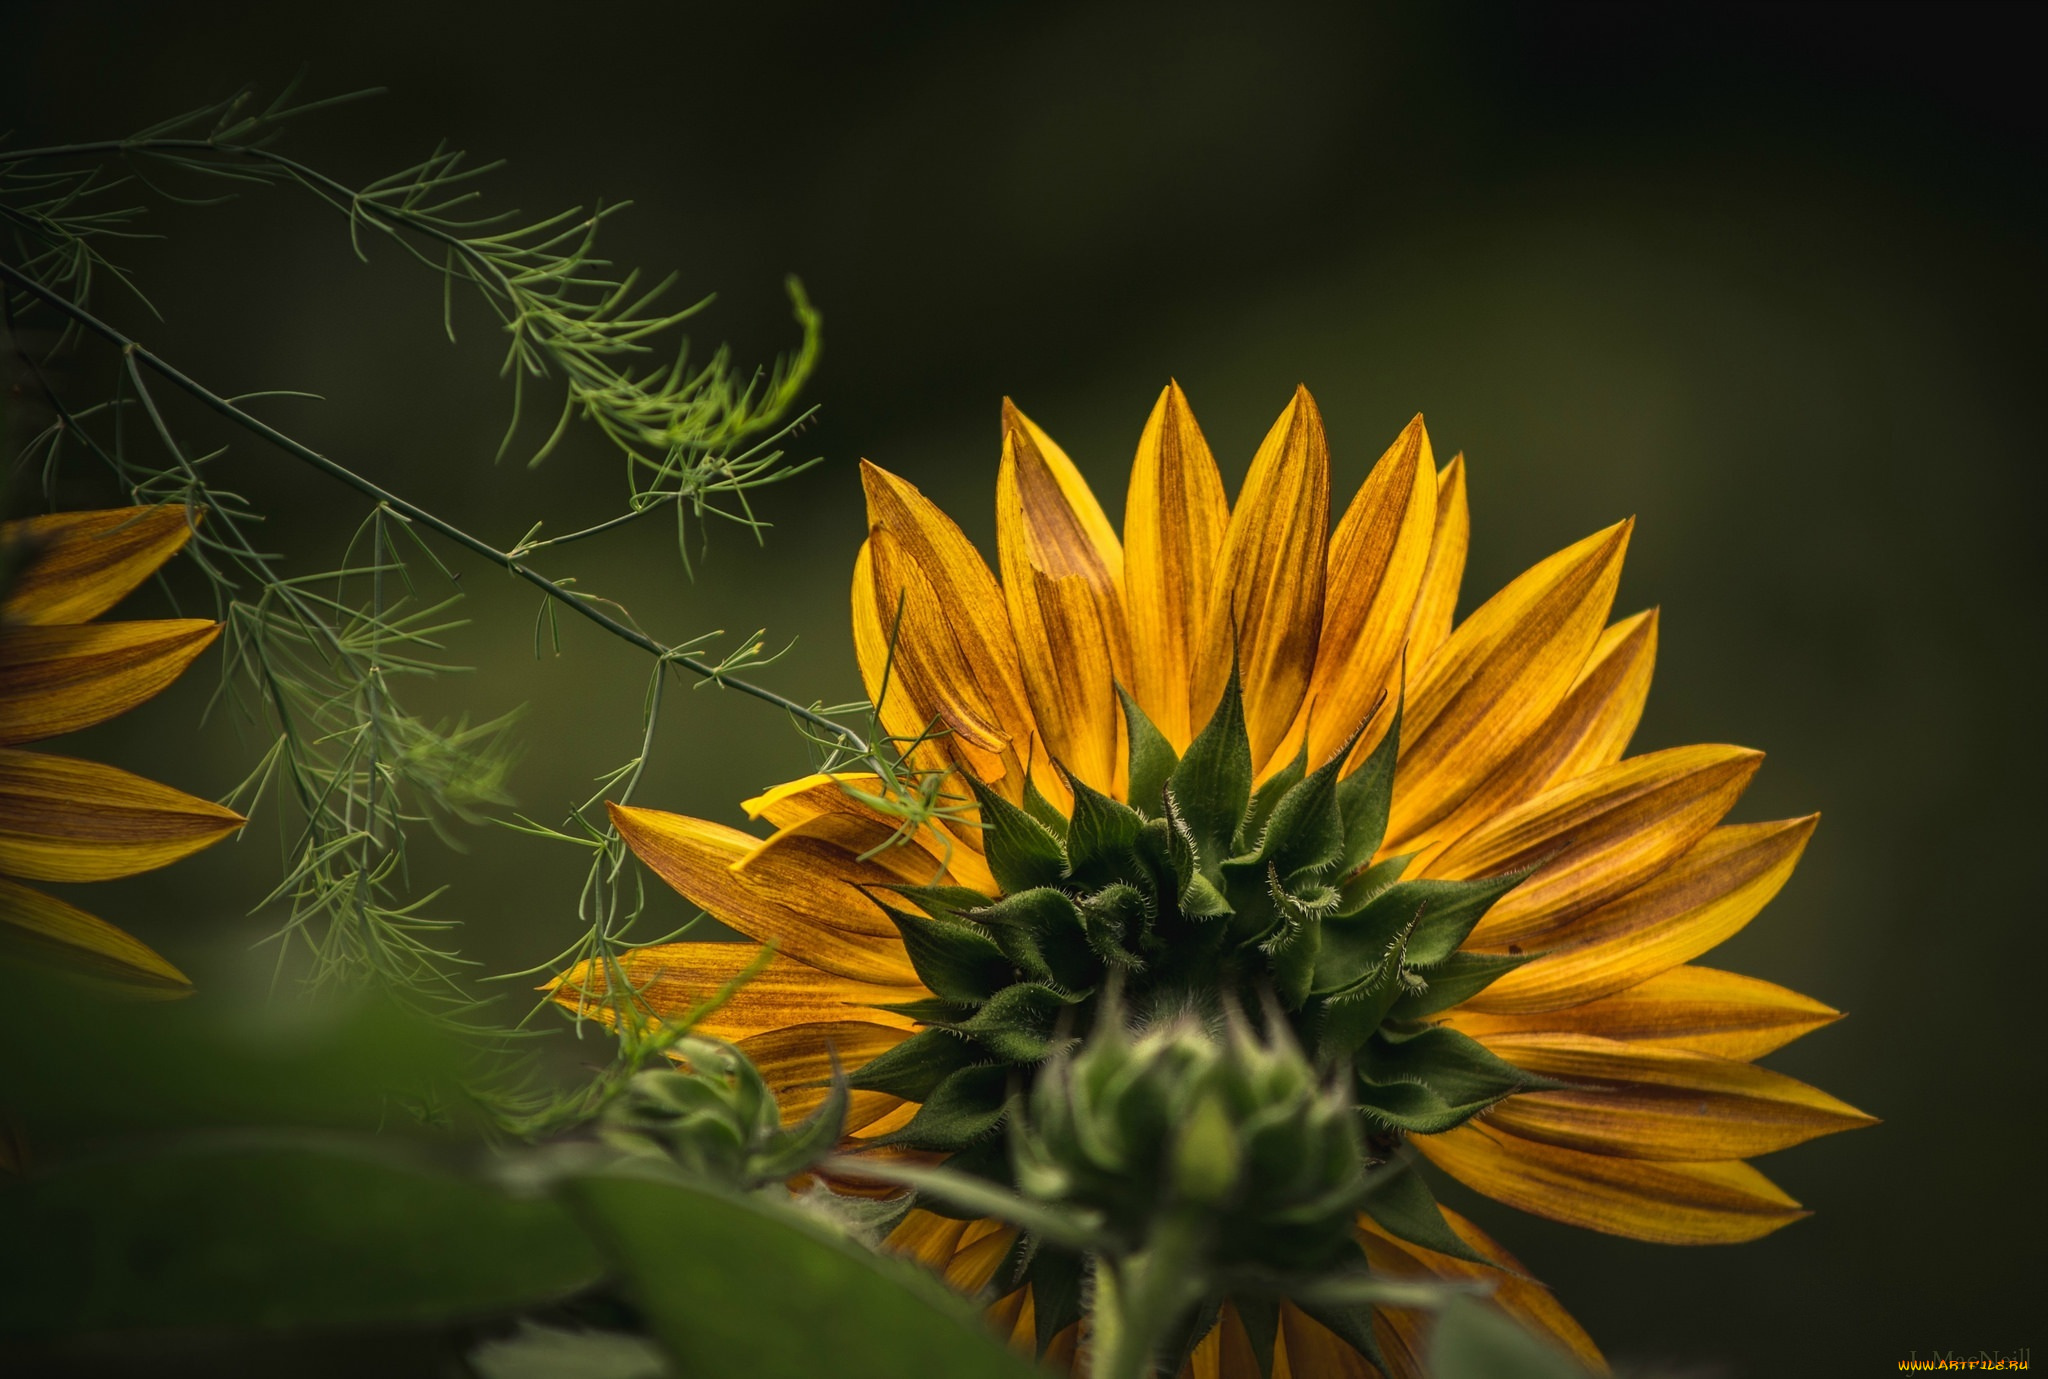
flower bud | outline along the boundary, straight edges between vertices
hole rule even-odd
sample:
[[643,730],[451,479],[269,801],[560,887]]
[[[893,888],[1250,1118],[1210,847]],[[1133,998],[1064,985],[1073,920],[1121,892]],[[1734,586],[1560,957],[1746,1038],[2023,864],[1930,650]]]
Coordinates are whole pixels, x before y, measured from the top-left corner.
[[817,1113],[801,1125],[784,1130],[776,1100],[751,1062],[737,1048],[713,1040],[693,1037],[680,1040],[672,1048],[679,1065],[636,1073],[621,1096],[604,1111],[599,1134],[608,1144],[632,1154],[668,1159],[690,1175],[729,1187],[749,1189],[795,1175],[826,1153],[837,1139],[845,1110],[845,1087],[841,1082]]

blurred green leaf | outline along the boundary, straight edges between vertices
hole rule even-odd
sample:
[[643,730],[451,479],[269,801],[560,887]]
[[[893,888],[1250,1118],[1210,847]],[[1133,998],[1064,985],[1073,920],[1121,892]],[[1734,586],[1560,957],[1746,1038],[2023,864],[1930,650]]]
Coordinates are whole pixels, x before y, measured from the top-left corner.
[[0,1241],[6,1241],[13,1281],[0,1292],[0,1332],[24,1334],[157,1328],[271,1329],[398,1323],[483,1315],[560,1298],[599,1281],[602,1263],[563,1206],[546,1198],[518,1198],[490,1185],[408,1165],[388,1157],[333,1148],[184,1147],[144,1157],[92,1160],[0,1188]]
[[1429,1372],[1433,1379],[1589,1379],[1588,1372],[1562,1351],[1542,1341],[1497,1310],[1477,1302],[1460,1299],[1445,1308],[1437,1324],[1431,1348]]
[[1035,1372],[984,1333],[971,1305],[928,1276],[759,1200],[712,1195],[683,1185],[620,1176],[585,1178],[567,1189],[654,1329],[686,1373],[712,1375],[832,1375],[836,1379],[1023,1379]]
[[516,1334],[479,1345],[468,1357],[470,1366],[482,1379],[670,1379],[674,1372],[661,1349],[645,1338],[619,1332],[596,1330],[568,1330],[525,1322]]

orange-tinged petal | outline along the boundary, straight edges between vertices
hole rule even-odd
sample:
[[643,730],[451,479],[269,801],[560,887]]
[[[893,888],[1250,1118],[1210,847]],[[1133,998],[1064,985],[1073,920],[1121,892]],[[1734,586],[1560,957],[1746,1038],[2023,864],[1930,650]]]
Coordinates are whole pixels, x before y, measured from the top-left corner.
[[[857,555],[851,583],[851,622],[857,660],[868,699],[875,706],[883,730],[899,747],[921,738],[936,720],[934,707],[912,701],[894,664],[893,647],[901,634],[898,603],[893,599],[884,609],[875,582],[871,541],[864,541]],[[955,760],[944,736],[923,742],[909,753],[917,770],[950,770]]]
[[1337,753],[1380,700],[1394,691],[1406,635],[1429,556],[1435,524],[1437,469],[1422,418],[1418,413],[1379,460],[1340,521],[1331,542],[1319,645],[1307,708],[1308,766],[1314,770]]
[[[911,1019],[881,1007],[930,996],[921,983],[879,984],[846,978],[778,955],[694,1026],[695,1033],[735,1041],[783,1028],[852,1020],[913,1030]],[[746,971],[763,954],[760,945],[749,942],[680,942],[633,949],[618,957],[620,976],[650,1015],[666,1020],[682,1020]],[[548,984],[555,1002],[608,1024],[614,1019],[607,997],[611,985],[604,968],[583,961]]]
[[115,982],[127,992],[158,997],[173,997],[190,994],[191,981],[166,959],[130,934],[57,898],[0,877],[0,940],[93,976]]
[[[975,1222],[963,1233],[961,1246],[944,1269],[943,1276],[948,1284],[959,1291],[971,1295],[977,1294],[990,1283],[1017,1236],[1017,1228],[999,1223]],[[979,1232],[976,1227],[991,1227]]]
[[107,765],[50,754],[0,749],[0,873],[40,881],[85,882],[115,879],[158,868],[220,840],[243,824],[243,816],[210,802]]
[[868,545],[877,603],[885,609],[896,634],[892,672],[909,702],[934,716],[916,728],[946,732],[946,747],[956,759],[984,780],[997,780],[1005,774],[1003,755],[1012,742],[982,686],[988,667],[976,662],[952,606],[945,602],[924,568],[886,528],[873,530]]
[[787,1026],[743,1037],[735,1043],[750,1059],[768,1086],[778,1094],[791,1089],[829,1083],[835,1064],[849,1074],[910,1036],[910,1029],[859,1020],[835,1020]]
[[1483,1042],[1502,1034],[1564,1032],[1600,1036],[1649,1046],[1679,1048],[1744,1061],[1760,1057],[1815,1029],[1839,1019],[1840,1012],[1814,999],[1761,979],[1691,964],[1662,972],[1615,994],[1561,1009],[1524,1014],[1497,1014],[1461,1007],[1446,1015],[1444,1022]]
[[967,1220],[948,1217],[919,1208],[912,1208],[887,1236],[884,1248],[935,1272],[950,1262],[956,1251],[960,1238],[970,1224]]
[[1600,1154],[1655,1160],[1700,1161],[1739,1159],[1771,1152],[1823,1135],[1874,1123],[1873,1118],[1815,1088],[1750,1063],[1680,1050],[1640,1046],[1589,1035],[1549,1033],[1493,1036],[1486,1047],[1516,1066],[1570,1084],[1564,1089],[1524,1093],[1509,1098],[1491,1110],[1488,1125],[1529,1139]]
[[[867,498],[871,542],[877,532],[886,531],[895,541],[902,563],[912,564],[928,583],[957,645],[957,654],[973,671],[976,692],[993,714],[995,727],[1019,748],[1031,740],[1033,724],[1002,592],[983,558],[955,523],[911,484],[863,460],[861,473]],[[877,587],[884,629],[895,606],[897,578],[883,567],[879,547],[876,553]],[[899,644],[899,659],[907,648]],[[904,641],[913,635],[906,627]],[[953,653],[937,653],[945,660]]]
[[1471,934],[1471,945],[1497,947],[1547,933],[1642,884],[1701,840],[1735,803],[1762,760],[1762,754],[1738,747],[1710,745],[1675,748],[1636,757],[1560,784],[1452,844],[1428,868],[1432,875],[1449,878],[1499,875],[1535,865],[1538,869],[1492,907]]
[[[1006,402],[1003,453],[997,488],[997,529],[1004,591],[1021,667],[1036,722],[1047,750],[1086,784],[1104,793],[1116,793],[1123,720],[1114,685],[1127,678],[1130,659],[1123,607],[1121,549],[1101,544],[1108,526],[1096,501],[1062,454],[1069,481],[1064,483],[1034,437],[1042,434]],[[1077,489],[1086,507],[1073,501]]]
[[843,977],[884,985],[913,985],[918,980],[891,922],[860,886],[888,886],[897,879],[887,870],[840,855],[828,846],[796,847],[755,858],[741,871],[731,865],[759,848],[761,840],[721,825],[661,811],[609,805],[612,820],[632,850],[669,885],[722,922],[796,960]]
[[1412,660],[1388,843],[1397,852],[1472,793],[1549,715],[1577,679],[1607,619],[1632,524],[1624,521],[1550,556],[1516,578],[1467,619],[1424,664]]
[[192,534],[194,519],[186,506],[174,504],[49,514],[0,524],[0,547],[26,546],[33,554],[24,568],[17,571],[0,606],[0,623],[19,625],[82,624],[106,612],[183,547]]
[[[1439,847],[1447,845],[1547,788],[1619,761],[1638,722],[1649,690],[1656,646],[1657,615],[1653,609],[1618,622],[1602,633],[1576,683],[1543,723],[1450,814],[1427,831]],[[1414,865],[1418,875],[1430,865],[1434,854],[1427,851]]]
[[1305,387],[1299,387],[1258,450],[1230,516],[1192,709],[1197,721],[1205,724],[1222,697],[1236,649],[1255,773],[1263,776],[1287,762],[1274,760],[1299,711],[1314,668],[1324,591],[1328,537],[1328,449],[1320,413]]
[[1648,882],[1585,915],[1550,937],[1548,951],[1504,976],[1467,1003],[1472,1009],[1504,1013],[1525,1013],[1559,1009],[1614,994],[1704,953],[1742,929],[1789,879],[1818,820],[1818,815],[1790,821],[1726,826],[1714,830]]
[[[923,848],[908,845],[888,822],[850,813],[827,813],[784,827],[732,863],[733,870],[757,882],[773,876],[804,878],[813,875],[833,876],[854,885],[944,885],[949,879],[938,858]],[[885,915],[871,909],[841,912],[830,922],[849,931],[884,936],[898,932]]]
[[1290,1302],[1282,1302],[1280,1307],[1279,1340],[1275,1356],[1274,1379],[1379,1379],[1375,1367],[1349,1344],[1311,1318]]
[[1807,1214],[1768,1178],[1744,1162],[1666,1163],[1594,1154],[1526,1140],[1477,1122],[1440,1134],[1414,1137],[1413,1144],[1439,1168],[1481,1193],[1516,1208],[1563,1223],[1655,1243],[1682,1244],[1737,1243],[1762,1237]]
[[1407,655],[1410,666],[1420,669],[1450,637],[1469,545],[1470,525],[1463,455],[1459,454],[1437,474],[1435,519],[1427,563],[1410,620]]
[[[1548,1338],[1598,1374],[1608,1372],[1607,1362],[1584,1329],[1542,1284],[1535,1280],[1518,1259],[1471,1221],[1448,1207],[1440,1208],[1446,1222],[1467,1245],[1498,1269],[1445,1255],[1389,1235],[1366,1215],[1358,1217],[1359,1237],[1373,1270],[1397,1276],[1433,1276],[1456,1282],[1479,1282],[1491,1289],[1491,1301],[1533,1333]],[[1387,1309],[1382,1314],[1396,1322],[1420,1323],[1425,1318],[1411,1311]],[[1410,1325],[1400,1328],[1411,1348],[1419,1354],[1420,1326]]]
[[[885,812],[867,801],[885,799],[885,785],[877,776],[867,773],[816,774],[777,786],[741,804],[751,818],[764,819],[779,828],[804,823],[827,813],[849,814],[887,824],[893,831],[901,828],[900,816]],[[980,830],[963,827],[964,839],[938,823],[929,823],[913,832],[906,841],[922,849],[946,867],[950,882],[993,896],[999,893],[979,851]],[[963,786],[954,786],[963,796],[945,796],[942,803],[962,806],[970,802]]]
[[1170,382],[1159,397],[1142,433],[1131,476],[1124,517],[1125,584],[1131,652],[1129,689],[1150,719],[1177,751],[1183,751],[1203,725],[1190,701],[1206,645],[1208,617],[1215,598],[1218,563],[1229,518],[1228,503],[1217,466],[1179,384]]
[[130,710],[165,689],[219,634],[220,624],[202,619],[158,620],[0,630],[0,746],[36,740],[89,727]]

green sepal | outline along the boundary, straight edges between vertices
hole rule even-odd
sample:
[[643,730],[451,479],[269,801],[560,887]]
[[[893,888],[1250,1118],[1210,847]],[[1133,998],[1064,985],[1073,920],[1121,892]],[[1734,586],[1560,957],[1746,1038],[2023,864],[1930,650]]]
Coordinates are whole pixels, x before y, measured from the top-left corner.
[[1219,885],[1220,869],[1212,865],[1205,871],[1192,828],[1185,820],[1170,789],[1165,795],[1166,821],[1169,864],[1176,883],[1176,906],[1183,916],[1198,920],[1215,918],[1232,914],[1233,909]]
[[1233,1295],[1231,1300],[1243,1323],[1261,1376],[1270,1376],[1273,1370],[1279,1320],[1278,1300],[1266,1294]]
[[1357,1098],[1360,1110],[1376,1125],[1421,1134],[1435,1134],[1457,1127],[1507,1096],[1522,1091],[1558,1087],[1558,1083],[1514,1067],[1462,1033],[1440,1026],[1405,1032],[1383,1026],[1360,1049],[1354,1059],[1358,1074]]
[[1500,977],[1529,961],[1535,955],[1514,955],[1460,952],[1454,954],[1441,964],[1417,973],[1427,984],[1419,991],[1404,991],[1389,1013],[1394,1018],[1409,1020],[1422,1019],[1453,1007],[1483,990]]
[[1270,978],[1276,995],[1285,1011],[1298,1011],[1307,999],[1315,976],[1317,958],[1321,945],[1321,919],[1313,914],[1294,913],[1286,915],[1275,933],[1262,947],[1268,961]]
[[1348,837],[1338,795],[1338,774],[1356,736],[1327,763],[1304,778],[1279,800],[1261,838],[1259,853],[1289,881],[1305,873],[1319,875],[1329,871],[1346,857]]
[[1380,1026],[1401,991],[1398,981],[1383,978],[1376,981],[1369,979],[1348,990],[1319,998],[1320,1007],[1313,1020],[1316,1054],[1319,1062],[1330,1065],[1350,1064],[1359,1050]]
[[1370,907],[1356,915],[1335,914],[1324,918],[1320,953],[1312,989],[1319,994],[1333,994],[1367,984],[1395,980],[1416,920],[1415,911],[1396,906]]
[[1199,1301],[1167,1334],[1167,1339],[1158,1352],[1168,1361],[1161,1373],[1177,1375],[1187,1372],[1195,1351],[1206,1336],[1219,1322],[1223,1301],[1222,1297],[1212,1296]]
[[1434,1196],[1413,1163],[1396,1162],[1370,1175],[1371,1192],[1361,1201],[1362,1209],[1381,1227],[1399,1239],[1465,1261],[1492,1266],[1492,1262],[1472,1249],[1450,1226]]
[[900,932],[908,956],[919,979],[935,994],[945,999],[980,1003],[1015,980],[1014,964],[992,937],[975,925],[957,919],[929,918],[884,905],[884,909]]
[[1164,818],[1163,791],[1179,762],[1178,754],[1129,693],[1118,683],[1117,690],[1125,716],[1128,744],[1128,799],[1132,806],[1151,819]]
[[1239,851],[1238,835],[1247,815],[1251,797],[1252,757],[1235,666],[1217,709],[1180,760],[1163,792],[1186,827],[1200,865],[1205,872]]
[[1065,859],[1060,839],[1029,813],[1000,796],[970,775],[966,777],[977,801],[984,830],[985,859],[996,882],[1007,893],[1054,885],[1063,878]]
[[882,1004],[876,1008],[903,1015],[921,1024],[953,1026],[969,1018],[977,1005],[973,1002],[952,1001],[934,997],[903,1002]]
[[897,1131],[870,1142],[880,1144],[905,1144],[928,1150],[957,1151],[988,1138],[1000,1127],[1007,1112],[1010,1070],[1001,1064],[978,1064],[958,1069],[932,1090],[910,1122]]
[[1056,1336],[1083,1316],[1082,1303],[1087,1264],[1081,1255],[1040,1243],[1023,1274],[1033,1289],[1034,1322],[1036,1355],[1042,1358]]
[[[1339,806],[1343,817],[1344,844],[1339,874],[1347,874],[1363,865],[1377,853],[1386,836],[1405,700],[1405,684],[1386,733],[1358,769],[1338,783]],[[1352,750],[1349,746],[1339,759],[1347,758]]]
[[1368,867],[1342,884],[1340,902],[1335,912],[1340,917],[1348,917],[1358,913],[1398,881],[1416,854],[1408,853],[1389,857]]
[[1473,928],[1496,901],[1521,882],[1529,873],[1523,870],[1506,876],[1468,880],[1420,880],[1399,882],[1386,889],[1359,912],[1359,919],[1368,919],[1380,912],[1405,914],[1416,919],[1408,944],[1407,960],[1410,965],[1426,969],[1443,962],[1457,952]]
[[1145,821],[1138,812],[1070,777],[1069,781],[1074,795],[1074,809],[1066,837],[1067,878],[1083,888],[1132,879],[1137,868],[1135,846]]
[[1103,962],[1140,970],[1145,964],[1144,956],[1134,950],[1134,942],[1146,934],[1148,917],[1145,895],[1127,883],[1114,883],[1083,899],[1079,907],[1090,946]]
[[987,929],[999,947],[1024,969],[1046,977],[1070,990],[1090,989],[1099,982],[1103,966],[1092,948],[1077,903],[1063,891],[1045,886],[1004,896],[992,904],[985,902],[966,916]]
[[956,1029],[973,1038],[999,1058],[1014,1064],[1034,1064],[1049,1055],[1062,1041],[1053,1036],[1061,1013],[1087,993],[1070,995],[1039,983],[1017,983],[999,992]]
[[1037,787],[1035,782],[1027,775],[1022,800],[1024,811],[1044,827],[1058,839],[1064,841],[1068,830],[1068,820]]
[[949,1077],[982,1060],[981,1051],[972,1043],[947,1029],[931,1028],[919,1032],[864,1063],[850,1078],[851,1086],[922,1102]]
[[750,1178],[758,1182],[782,1182],[810,1168],[830,1153],[843,1134],[849,1102],[849,1082],[835,1065],[835,1073],[825,1100],[806,1120],[771,1137],[771,1150],[753,1158],[748,1165]]
[[1307,749],[1305,738],[1294,758],[1254,791],[1240,833],[1241,841],[1248,846],[1262,836],[1277,806],[1304,778],[1307,768]]

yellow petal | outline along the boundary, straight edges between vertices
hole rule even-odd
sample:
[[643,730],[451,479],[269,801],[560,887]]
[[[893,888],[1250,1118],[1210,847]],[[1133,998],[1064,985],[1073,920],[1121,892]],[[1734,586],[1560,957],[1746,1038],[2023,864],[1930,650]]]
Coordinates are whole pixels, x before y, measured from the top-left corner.
[[1221,699],[1236,647],[1255,773],[1262,776],[1287,763],[1274,760],[1297,717],[1314,668],[1324,590],[1328,536],[1328,449],[1320,414],[1306,389],[1300,386],[1258,449],[1229,520],[1193,705],[1197,722],[1205,723]]
[[1063,454],[1064,481],[1034,438],[1042,434],[1006,402],[1003,456],[998,478],[997,527],[1004,591],[1022,672],[1036,723],[1049,753],[1084,782],[1102,793],[1116,793],[1123,716],[1115,694],[1115,683],[1127,679],[1130,662],[1122,600],[1122,556],[1094,498]]
[[[890,823],[850,813],[824,813],[781,829],[731,863],[732,870],[751,882],[770,885],[777,878],[789,879],[796,892],[807,892],[816,876],[830,877],[856,887],[945,885],[949,879],[938,859],[924,849],[907,845]],[[892,921],[873,906],[840,913],[830,922],[846,931],[886,938],[897,933]]]
[[0,941],[118,985],[126,992],[159,997],[175,997],[190,993],[190,980],[156,951],[116,927],[58,899],[0,877]]
[[1337,1336],[1291,1303],[1283,1301],[1280,1306],[1280,1346],[1276,1348],[1274,1379],[1378,1379],[1376,1370],[1366,1358]]
[[1740,930],[1766,905],[1791,875],[1818,820],[1818,815],[1795,820],[1717,828],[1646,884],[1585,915],[1549,938],[1549,950],[1504,976],[1468,1003],[1473,1009],[1504,1013],[1524,1013],[1559,1009],[1612,995],[1706,952]]
[[971,1295],[978,1293],[989,1284],[1014,1243],[1018,1233],[1015,1227],[992,1223],[993,1228],[976,1237],[974,1228],[985,1224],[977,1221],[962,1235],[962,1246],[942,1272],[945,1281],[958,1291]]
[[59,513],[0,523],[0,548],[26,547],[30,554],[27,564],[17,572],[0,607],[0,622],[17,626],[85,623],[110,609],[180,549],[192,534],[194,520],[188,507],[173,504]]
[[1398,850],[1470,795],[1549,715],[1577,679],[1605,623],[1632,525],[1625,521],[1565,548],[1523,573],[1470,616],[1424,664],[1413,662],[1389,832],[1389,847]]
[[917,978],[899,939],[874,932],[887,918],[855,884],[888,885],[894,878],[877,868],[863,872],[854,868],[811,871],[802,856],[792,855],[757,863],[742,874],[731,866],[756,848],[761,840],[721,825],[660,811],[610,805],[611,817],[630,848],[669,885],[720,921],[798,961],[843,977],[884,985],[916,985]]
[[1190,1379],[1264,1379],[1241,1314],[1230,1302],[1221,1307],[1217,1322],[1195,1348],[1184,1374]]
[[243,816],[210,802],[107,765],[49,754],[0,749],[0,873],[40,881],[85,882],[115,879],[158,868],[220,840],[243,824]]
[[1340,521],[1329,548],[1327,581],[1318,652],[1308,702],[1306,727],[1310,769],[1317,768],[1342,748],[1377,703],[1393,691],[1406,635],[1432,544],[1437,499],[1435,462],[1422,418],[1418,413],[1379,460]]
[[[910,1030],[915,1027],[910,1019],[880,1007],[930,996],[922,984],[877,984],[850,979],[811,967],[786,956],[776,956],[715,1010],[702,1017],[694,1031],[709,1037],[735,1041],[791,1026],[854,1020]],[[619,975],[650,1014],[665,1020],[681,1020],[748,969],[761,956],[761,946],[750,942],[678,942],[630,950],[619,958]],[[555,1002],[609,1024],[613,1020],[609,1005],[610,977],[601,967],[581,962],[548,985]]]
[[908,701],[933,715],[916,729],[946,732],[946,746],[962,764],[986,781],[1004,775],[1003,754],[1012,742],[982,686],[988,667],[976,664],[950,607],[920,565],[886,528],[875,528],[868,543],[876,597],[896,631],[892,672]]
[[[1603,632],[1576,683],[1544,722],[1450,814],[1426,831],[1439,847],[1450,844],[1482,824],[1531,799],[1546,788],[1619,761],[1638,722],[1650,687],[1656,643],[1657,617],[1655,609],[1620,621]],[[1421,875],[1435,858],[1427,849],[1413,866]]]
[[[1034,728],[1001,589],[977,550],[951,519],[907,482],[863,460],[861,473],[867,497],[871,541],[877,532],[888,532],[900,557],[894,564],[912,566],[926,580],[958,650],[932,653],[940,663],[951,663],[955,655],[971,669],[976,695],[993,715],[993,725],[1010,743],[1029,744]],[[899,579],[884,563],[879,542],[875,554],[878,601],[885,630],[895,608]],[[917,647],[898,645],[898,658]],[[906,627],[902,640],[913,641],[912,629]]]
[[[1434,1277],[1461,1283],[1478,1282],[1489,1289],[1492,1302],[1534,1334],[1549,1339],[1596,1373],[1608,1373],[1607,1362],[1584,1329],[1544,1286],[1535,1280],[1513,1255],[1472,1222],[1449,1207],[1441,1207],[1443,1217],[1454,1233],[1495,1268],[1442,1254],[1390,1235],[1364,1214],[1358,1218],[1359,1237],[1372,1270],[1398,1277]],[[1415,1312],[1382,1309],[1391,1321],[1421,1320]],[[1399,1327],[1413,1347],[1420,1328]]]
[[939,1215],[921,1208],[912,1208],[887,1236],[884,1249],[935,1272],[950,1262],[956,1252],[959,1240],[971,1222]]
[[[900,833],[902,816],[888,813],[867,801],[887,799],[885,783],[871,773],[816,774],[777,786],[741,804],[751,818],[764,819],[779,828],[807,822],[827,813],[849,814],[884,823]],[[991,896],[999,893],[976,844],[980,839],[979,829],[963,828],[964,840],[935,821],[917,829],[905,841],[923,850],[945,867],[948,883],[966,886]],[[962,797],[947,795],[939,802],[950,807],[971,804],[963,786],[955,785]]]
[[1436,513],[1428,558],[1409,624],[1407,655],[1410,666],[1420,670],[1450,637],[1469,544],[1470,528],[1463,455],[1459,454],[1436,477]]
[[779,1093],[794,1088],[830,1083],[836,1058],[838,1068],[850,1075],[871,1059],[911,1036],[909,1029],[860,1020],[838,1020],[787,1026],[751,1035],[735,1041],[759,1072],[767,1086]]
[[1565,1089],[1530,1092],[1510,1097],[1489,1112],[1488,1125],[1532,1140],[1593,1153],[1654,1160],[1701,1161],[1740,1159],[1771,1152],[1823,1135],[1872,1124],[1874,1119],[1818,1089],[1749,1063],[1679,1050],[1640,1046],[1589,1035],[1549,1033],[1493,1036],[1486,1046],[1511,1064],[1571,1085]]
[[1537,1143],[1476,1122],[1441,1134],[1414,1137],[1413,1144],[1439,1168],[1480,1193],[1529,1213],[1568,1224],[1654,1243],[1683,1244],[1737,1243],[1758,1238],[1808,1214],[1776,1185],[1745,1162],[1665,1163],[1612,1157]]
[[1205,652],[1208,616],[1215,597],[1217,566],[1229,517],[1228,503],[1215,461],[1178,383],[1169,383],[1160,396],[1142,433],[1130,481],[1124,517],[1125,581],[1131,653],[1129,689],[1151,721],[1178,751],[1184,751],[1202,725],[1190,700],[1198,666]]
[[1727,745],[1679,747],[1632,758],[1554,787],[1449,846],[1428,870],[1447,879],[1498,875],[1537,865],[1537,870],[1492,907],[1468,940],[1480,948],[1527,942],[1641,885],[1701,840],[1735,803],[1762,760],[1762,753]]
[[1443,1022],[1483,1042],[1501,1034],[1558,1032],[1586,1034],[1743,1060],[1758,1058],[1815,1029],[1839,1019],[1840,1012],[1798,992],[1755,978],[1699,966],[1679,966],[1651,977],[1616,994],[1561,1009],[1525,1014],[1497,1014],[1461,1007],[1449,1013]]
[[219,635],[220,624],[204,620],[174,619],[0,630],[0,746],[51,737],[88,727],[128,711],[166,688]]

